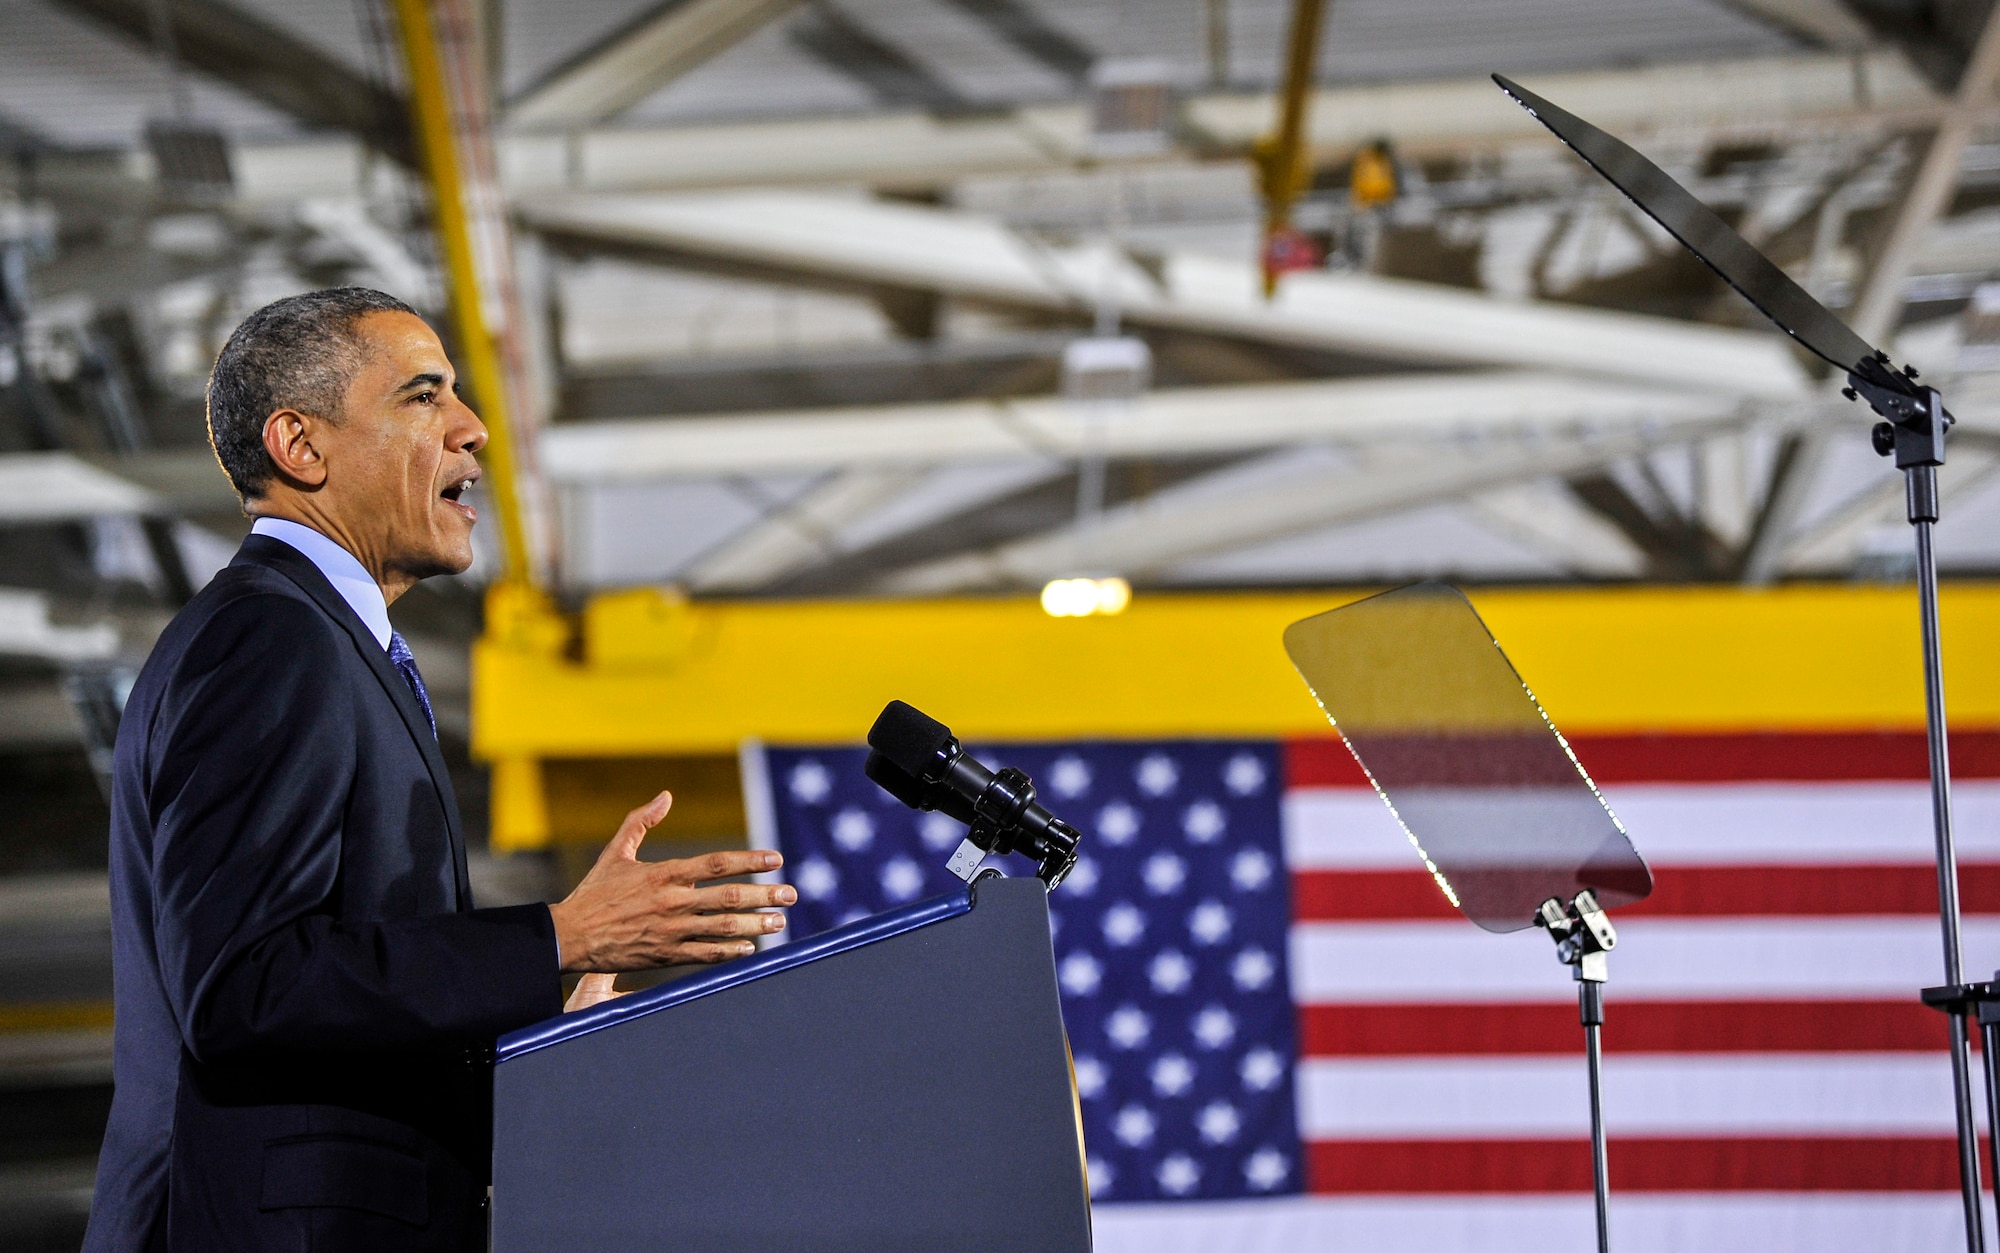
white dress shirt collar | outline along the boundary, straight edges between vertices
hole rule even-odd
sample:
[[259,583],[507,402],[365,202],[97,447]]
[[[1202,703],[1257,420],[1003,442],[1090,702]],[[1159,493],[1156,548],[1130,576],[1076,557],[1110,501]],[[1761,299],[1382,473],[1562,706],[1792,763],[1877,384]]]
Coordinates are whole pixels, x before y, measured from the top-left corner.
[[285,519],[264,517],[254,521],[252,532],[282,541],[301,553],[317,567],[386,651],[389,646],[392,632],[385,599],[379,586],[355,557],[341,546],[310,527]]

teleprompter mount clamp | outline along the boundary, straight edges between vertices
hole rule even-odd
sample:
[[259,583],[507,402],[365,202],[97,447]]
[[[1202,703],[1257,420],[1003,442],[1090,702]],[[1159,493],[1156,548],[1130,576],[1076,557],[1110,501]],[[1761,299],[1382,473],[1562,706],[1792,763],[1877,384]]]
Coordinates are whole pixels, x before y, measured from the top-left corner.
[[973,882],[986,855],[1018,852],[1038,862],[1037,875],[1052,892],[1076,864],[1079,832],[1037,803],[1035,787],[1028,775],[1014,767],[991,771],[969,755],[948,727],[902,701],[891,701],[867,736],[871,751],[863,769],[868,777],[897,799],[917,810],[941,812],[968,825],[968,833],[946,864],[959,879]]
[[1570,967],[1579,987],[1580,1018],[1586,1035],[1598,1250],[1609,1253],[1608,1189],[1608,1157],[1602,1105],[1602,1057],[1601,1030],[1604,1020],[1603,985],[1608,979],[1608,957],[1617,941],[1615,929],[1592,891],[1580,891],[1567,906],[1556,896],[1544,901],[1537,914],[1536,924],[1546,929],[1555,942],[1558,959]]
[[[1983,1253],[1986,1248],[1968,1022],[1981,1002],[1962,975],[1962,945],[1938,608],[1937,570],[1931,530],[1939,518],[1937,470],[1944,463],[1946,434],[1953,421],[1936,389],[1918,383],[1916,369],[1895,367],[1888,356],[1864,340],[1664,171],[1626,144],[1498,74],[1496,84],[1797,343],[1846,376],[1845,397],[1865,402],[1881,420],[1871,431],[1872,446],[1904,472],[1908,515],[1915,537],[1931,790],[1945,986],[1925,992],[1925,1001],[1947,1012],[1966,1253]],[[1986,1076],[1988,1109],[2000,1107],[1994,1086],[2000,1075],[1989,1059]]]
[[1608,980],[1608,955],[1616,945],[1616,933],[1608,915],[1600,906],[1593,892],[1586,890],[1577,894],[1567,907],[1555,896],[1542,903],[1535,924],[1547,930],[1556,944],[1558,959],[1572,967],[1574,978],[1580,982],[1601,985]]

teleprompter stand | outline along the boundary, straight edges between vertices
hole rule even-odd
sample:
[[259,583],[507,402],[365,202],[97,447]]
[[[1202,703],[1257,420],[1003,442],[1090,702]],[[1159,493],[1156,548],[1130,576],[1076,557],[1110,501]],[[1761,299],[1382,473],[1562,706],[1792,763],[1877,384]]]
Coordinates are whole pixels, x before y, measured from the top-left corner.
[[[1932,530],[1939,517],[1937,471],[1945,462],[1946,433],[1953,422],[1937,389],[1918,384],[1914,368],[1895,369],[1887,355],[1869,345],[1663,171],[1627,145],[1503,77],[1494,75],[1497,85],[1805,349],[1846,375],[1846,398],[1865,401],[1881,420],[1872,430],[1873,445],[1905,474],[1908,517],[1915,531],[1934,836],[1946,984],[1923,992],[1923,1000],[1948,1013],[1966,1246],[1970,1253],[1984,1253],[1985,1243],[1969,1044],[1969,1017],[1995,1003],[1994,984],[1966,985],[1961,972],[1961,921],[1952,820],[1949,763]],[[2000,1108],[1996,1101],[1989,1026],[1988,1109]]]
[[1392,590],[1295,623],[1285,633],[1286,650],[1448,900],[1479,928],[1501,934],[1538,926],[1548,932],[1577,983],[1587,1065],[1597,1249],[1610,1253],[1609,1186],[1602,1071],[1603,990],[1617,937],[1606,910],[1642,899],[1652,891],[1652,875],[1622,826],[1463,593],[1443,584],[1425,583]]
[[1568,905],[1553,896],[1542,904],[1536,923],[1548,930],[1557,947],[1557,958],[1569,966],[1578,985],[1580,1018],[1585,1031],[1589,1092],[1596,1229],[1598,1253],[1610,1253],[1608,1156],[1603,1115],[1601,1029],[1604,1022],[1603,987],[1608,978],[1608,955],[1617,943],[1615,930],[1591,891],[1579,892]]

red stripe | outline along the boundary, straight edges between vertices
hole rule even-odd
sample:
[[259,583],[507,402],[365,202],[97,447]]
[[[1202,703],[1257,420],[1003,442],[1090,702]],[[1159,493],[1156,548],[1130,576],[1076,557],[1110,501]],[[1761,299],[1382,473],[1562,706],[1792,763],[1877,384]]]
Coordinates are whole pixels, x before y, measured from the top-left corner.
[[[1612,1188],[1619,1192],[1841,1191],[1952,1192],[1958,1189],[1957,1145],[1948,1137],[1773,1137],[1717,1139],[1653,1137],[1613,1137],[1608,1152]],[[1308,1190],[1316,1194],[1588,1193],[1593,1185],[1589,1144],[1582,1141],[1513,1140],[1365,1141],[1313,1142],[1306,1146]]]
[[[1935,915],[1938,909],[1936,870],[1922,865],[1821,865],[1656,867],[1654,894],[1640,902],[1619,908],[1616,917],[1899,916]],[[1293,874],[1293,908],[1296,921],[1372,921],[1455,918],[1459,915],[1427,872],[1416,870],[1302,870]],[[1971,863],[1958,868],[1962,909],[1969,915],[2000,915],[2000,863]]]
[[[1883,780],[1925,780],[1928,776],[1927,747],[1922,732],[1884,732],[1830,733],[1670,734],[1581,736],[1569,740],[1583,766],[1601,783]],[[1286,779],[1289,787],[1367,786],[1366,778],[1338,736],[1286,741],[1285,748]],[[1956,778],[2000,778],[2000,730],[1958,730],[1951,737],[1953,773]]]
[[[1945,1016],[1911,998],[1891,1001],[1629,1001],[1618,999],[1614,983],[1603,1028],[1604,1048],[1615,1053],[1868,1052],[1944,1051],[1948,1043]],[[1575,1005],[1561,1003],[1490,1004],[1303,1005],[1299,1011],[1300,1052],[1305,1057],[1581,1054],[1583,1037]]]

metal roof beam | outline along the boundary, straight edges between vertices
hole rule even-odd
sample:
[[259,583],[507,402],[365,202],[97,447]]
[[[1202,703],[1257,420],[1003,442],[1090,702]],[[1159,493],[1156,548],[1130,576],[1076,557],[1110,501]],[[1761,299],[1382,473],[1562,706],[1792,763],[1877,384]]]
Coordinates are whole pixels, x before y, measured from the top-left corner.
[[1670,386],[1690,385],[1768,400],[1795,400],[1806,393],[1806,376],[1779,336],[1553,303],[1505,301],[1463,289],[1355,274],[1300,272],[1286,276],[1274,299],[1265,300],[1256,265],[1201,253],[1168,253],[1143,264],[1100,243],[1054,248],[974,214],[855,198],[767,191],[672,197],[569,195],[531,198],[519,209],[526,224],[575,246],[597,245],[635,256],[651,248],[665,261],[699,258],[863,286],[886,284],[1087,320],[1108,283],[1116,284],[1122,316],[1131,324],[1321,349],[1426,365],[1527,367],[1582,372]]
[[806,19],[792,26],[788,33],[793,43],[832,70],[857,80],[888,107],[913,107],[940,114],[967,113],[973,106],[949,83],[850,15],[823,0],[817,0]]
[[1079,84],[1085,81],[1098,57],[1094,50],[1051,23],[1024,0],[942,0],[983,25],[1014,48],[1058,74]]
[[1543,479],[1479,493],[1464,503],[1477,521],[1539,553],[1580,576],[1605,578],[1635,578],[1645,573],[1646,557],[1624,533],[1578,502],[1573,493],[1557,480]]
[[1278,478],[1239,466],[1107,512],[1089,531],[1068,527],[986,551],[960,555],[893,573],[881,581],[882,591],[918,595],[1036,586],[1052,578],[1086,572],[1114,571],[1141,579],[1166,573],[1183,561],[1544,478],[1581,473],[1651,448],[1705,438],[1735,427],[1736,418],[1665,425],[1644,423],[1564,441],[1521,440],[1480,446],[1441,442],[1378,448],[1333,467],[1315,466]]
[[[524,96],[508,119],[517,128],[497,142],[502,182],[509,191],[681,189],[752,185],[862,184],[893,189],[934,190],[964,178],[1084,168],[1090,159],[1088,110],[1083,103],[1062,103],[944,118],[918,108],[878,114],[681,125],[583,127],[530,113]],[[1852,56],[1823,54],[1542,75],[1535,87],[1610,130],[1702,134],[1714,139],[1785,138],[1803,128],[1877,131],[1932,122],[1944,107],[1936,91],[1895,52]],[[1406,153],[1453,152],[1552,142],[1527,113],[1510,107],[1485,78],[1321,88],[1313,97],[1310,128],[1318,161],[1341,162],[1360,141],[1387,135]],[[1274,103],[1267,93],[1208,93],[1189,98],[1181,113],[1203,156],[1245,153],[1267,124]],[[249,159],[279,160],[292,142],[241,147]],[[73,3],[131,5],[135,0],[65,0]]]
[[842,554],[841,532],[906,493],[926,476],[925,467],[847,469],[836,473],[802,496],[698,560],[682,577],[692,590],[707,593],[752,591],[800,568]]
[[1866,49],[1877,41],[1872,31],[1842,0],[1722,0],[1725,5],[1815,45],[1838,50]]
[[718,56],[799,4],[801,0],[665,0],[558,66],[519,93],[506,107],[505,120],[510,125],[533,128],[574,128],[606,121],[683,75]]
[[0,455],[0,523],[11,524],[74,521],[108,515],[134,516],[156,512],[160,504],[155,494],[126,478],[107,472],[67,452],[27,452]]
[[[1845,316],[1857,335],[1871,343],[1888,342],[1906,307],[1904,287],[1921,244],[1954,196],[1962,173],[1963,155],[1982,117],[1993,108],[1996,83],[2000,83],[2000,8],[1989,11],[1970,61],[1878,249],[1859,297]],[[1777,468],[1767,493],[1764,517],[1742,561],[1744,579],[1763,584],[1777,577],[1786,550],[1825,460],[1825,446],[1836,427],[1822,420],[1801,431],[1799,447]]]
[[1738,411],[1735,398],[1582,379],[1538,371],[1481,371],[1155,391],[1101,421],[1056,397],[564,424],[544,429],[539,455],[552,482],[575,485],[913,467],[1037,458],[1072,460],[1094,450],[1114,460],[1235,454],[1316,441],[1356,446],[1422,439],[1472,444],[1514,438],[1587,439],[1593,430],[1620,425],[1715,419]]
[[160,517],[239,513],[240,503],[209,449],[152,451],[87,459],[65,451],[38,451],[0,454],[0,524],[32,524],[73,521],[111,515]]
[[[1887,528],[1901,533],[1906,523],[1905,489],[1899,478],[1888,477],[1792,537],[1780,559],[1787,574],[1847,574],[1873,532]],[[1941,494],[1944,505],[1958,504],[1974,496],[2000,475],[2000,445],[1972,443],[1953,447],[1951,462],[1941,476]]]
[[170,18],[177,56],[188,66],[240,90],[312,127],[348,131],[404,165],[415,165],[406,105],[395,93],[335,62],[320,50],[263,19],[219,0],[52,0],[59,6],[110,28],[148,48],[154,48],[153,3],[165,3]]

